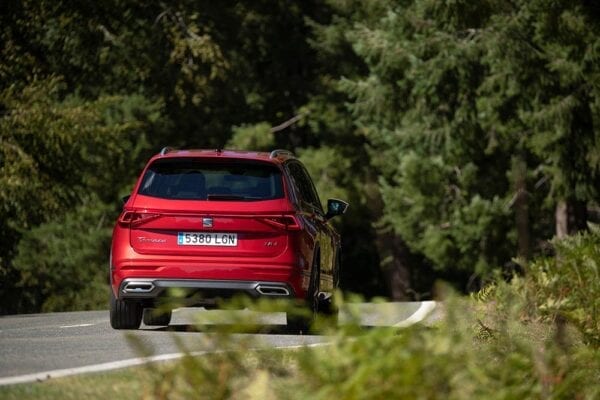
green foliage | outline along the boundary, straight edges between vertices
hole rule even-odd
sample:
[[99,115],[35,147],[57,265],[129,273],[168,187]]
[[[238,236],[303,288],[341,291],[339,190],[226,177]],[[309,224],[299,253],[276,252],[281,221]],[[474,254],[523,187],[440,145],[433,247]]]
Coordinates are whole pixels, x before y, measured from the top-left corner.
[[305,104],[317,74],[314,54],[306,39],[309,33],[304,17],[321,13],[312,1],[290,6],[286,1],[218,4],[184,0],[171,3],[140,4],[119,0],[91,4],[62,2],[51,3],[8,0],[0,14],[0,84],[2,121],[0,181],[8,189],[2,192],[0,238],[1,297],[7,299],[21,296],[10,283],[21,280],[12,265],[17,243],[24,232],[49,220],[50,215],[61,214],[80,204],[82,194],[94,193],[107,203],[126,193],[149,151],[163,146],[221,148],[227,143],[233,130],[232,144],[239,148],[301,147],[314,141],[307,125],[295,124],[275,135],[266,129],[289,119]]
[[[600,290],[597,284],[586,287],[584,283],[597,279],[597,269],[599,233],[595,232],[555,243],[559,256],[554,263],[544,259],[529,264],[525,276],[515,276],[509,283],[499,278],[470,298],[451,296],[443,302],[444,317],[432,326],[415,325],[399,331],[395,328],[381,328],[364,331],[353,325],[345,325],[330,333],[329,343],[292,352],[260,351],[248,352],[253,344],[221,333],[210,337],[221,348],[227,348],[231,351],[200,357],[190,357],[166,370],[149,367],[154,373],[153,395],[157,398],[195,396],[219,399],[227,398],[348,399],[413,399],[417,398],[436,399],[514,399],[518,398],[593,399],[600,395],[600,348],[597,339],[597,321],[588,317],[597,314],[593,300],[598,297]],[[200,393],[198,388],[211,388]],[[580,307],[584,311],[572,312]]]
[[230,149],[266,151],[274,148],[274,135],[269,124],[265,122],[252,125],[243,125],[238,127],[234,127],[233,131],[233,135],[225,146]]
[[[476,90],[482,76],[481,51],[476,41],[465,40],[452,21],[456,18],[471,18],[458,25],[478,26],[481,15],[474,15],[473,9],[455,13],[451,10],[442,10],[433,2],[408,2],[404,5],[386,4],[386,12],[377,12],[347,33],[348,39],[370,69],[367,77],[341,80],[340,87],[354,99],[349,105],[370,144],[372,164],[381,172],[380,187],[384,205],[382,222],[406,242],[411,250],[425,255],[438,270],[459,270],[483,276],[503,262],[515,244],[509,240],[511,224],[505,222],[508,213],[503,205],[508,185],[502,165],[507,163],[506,154],[486,152],[485,133],[479,123],[475,105],[478,94]],[[444,22],[444,14],[452,20]]]
[[108,257],[112,230],[111,226],[115,215],[114,210],[95,199],[91,198],[61,218],[51,220],[26,232],[19,243],[13,263],[21,278],[18,287],[24,292],[23,307],[27,309],[39,309],[43,312],[102,309],[106,307],[108,288]]
[[[21,279],[12,264],[17,244],[23,234],[41,224],[53,220],[74,209],[86,198],[97,196],[103,202],[112,202],[117,198],[123,186],[130,183],[137,173],[148,146],[145,130],[160,123],[161,115],[160,105],[152,103],[139,96],[106,96],[93,101],[86,101],[74,96],[61,99],[60,92],[63,86],[60,79],[55,78],[45,81],[35,81],[21,90],[14,86],[0,93],[0,101],[5,111],[0,121],[0,184],[3,189],[0,193],[0,267],[3,283],[0,293],[3,311],[16,311],[20,301],[14,284]],[[92,243],[96,255],[107,247]],[[112,223],[106,220],[102,228]],[[3,300],[16,297],[14,301]]]
[[598,109],[595,103],[600,87],[597,82],[600,72],[597,54],[599,23],[592,6],[573,3],[555,3],[541,0],[532,2],[522,2],[514,9],[497,9],[490,21],[490,28],[478,35],[483,43],[502,42],[504,46],[489,46],[483,60],[488,70],[480,89],[481,97],[478,101],[482,119],[489,129],[494,129],[503,137],[511,136],[523,143],[532,153],[540,158],[532,168],[536,168],[550,179],[551,195],[554,199],[571,196],[583,201],[596,198],[600,171],[597,161],[597,133],[594,127],[598,118]]
[[[1,94],[0,100],[6,109],[4,117],[0,120],[1,144],[1,181],[4,188],[1,198],[7,217],[16,220],[16,226],[25,228],[43,220],[47,214],[61,211],[69,204],[74,202],[79,194],[91,191],[102,194],[106,200],[115,196],[114,175],[131,177],[135,174],[131,169],[137,165],[141,152],[146,150],[147,144],[144,129],[159,119],[160,108],[138,96],[124,97],[103,97],[93,102],[87,102],[74,97],[59,101],[60,80],[54,79],[48,81],[35,82],[20,92],[15,88],[10,88]],[[35,203],[29,200],[37,198]]]
[[[349,109],[369,143],[371,162],[381,174],[380,185],[384,206],[382,222],[406,242],[411,250],[423,254],[438,269],[446,271],[462,270],[482,278],[506,264],[515,253],[517,236],[530,234],[525,229],[517,232],[514,221],[517,215],[531,223],[530,233],[538,240],[552,236],[551,217],[554,205],[566,197],[588,202],[597,199],[600,173],[597,162],[598,79],[597,40],[600,23],[591,6],[544,1],[516,2],[511,8],[498,1],[443,3],[425,0],[398,2],[382,1],[352,9],[349,2],[333,2],[339,18],[332,26],[346,29],[344,37],[334,28],[317,28],[327,41],[327,49],[338,46],[343,37],[366,66],[367,71],[339,79],[339,88],[350,96]],[[515,203],[517,178],[509,172],[516,154],[524,161],[524,187],[527,192],[527,204]]]
[[351,160],[338,152],[334,148],[325,146],[318,148],[309,148],[303,149],[298,153],[298,157],[303,161],[309,172],[314,182],[323,204],[325,210],[328,198],[346,199],[355,205],[361,198],[358,193],[351,194],[354,182],[355,174],[351,167]]
[[529,288],[535,305],[548,319],[564,318],[577,327],[587,342],[597,347],[600,346],[600,288],[600,227],[594,226],[589,234],[579,234],[561,241],[557,240],[552,241],[556,252],[556,257],[541,258],[530,264],[526,269],[531,281]]
[[422,158],[414,152],[406,152],[398,168],[398,175],[394,185],[382,180],[382,195],[388,211],[383,217],[383,221],[393,226],[398,234],[405,239],[412,248],[428,256],[437,269],[474,271],[479,274],[486,274],[492,267],[502,263],[502,256],[511,250],[509,243],[504,243],[506,232],[511,226],[507,221],[509,213],[505,206],[505,202],[497,197],[487,199],[478,194],[470,194],[467,188],[472,184],[476,174],[476,167],[471,164],[465,165],[463,172],[446,165],[441,157]]
[[[445,277],[464,289],[468,282],[480,283],[496,269],[510,269],[515,254],[536,254],[553,234],[555,204],[597,202],[600,184],[600,142],[597,128],[600,115],[600,21],[594,4],[543,0],[505,2],[496,0],[468,1],[405,0],[401,1],[312,0],[290,5],[288,1],[219,2],[183,0],[145,3],[116,0],[97,2],[51,2],[7,0],[0,14],[0,213],[0,299],[20,296],[9,283],[21,280],[11,263],[23,233],[81,205],[83,196],[94,193],[106,204],[126,193],[150,151],[163,146],[256,149],[289,148],[302,156],[324,198],[340,197],[352,203],[349,214],[335,222],[342,232],[347,259],[352,260],[345,274],[347,288],[369,294],[383,294],[380,268],[392,288],[404,283],[417,297],[428,291],[435,277]],[[274,132],[272,128],[295,116],[301,120]]]

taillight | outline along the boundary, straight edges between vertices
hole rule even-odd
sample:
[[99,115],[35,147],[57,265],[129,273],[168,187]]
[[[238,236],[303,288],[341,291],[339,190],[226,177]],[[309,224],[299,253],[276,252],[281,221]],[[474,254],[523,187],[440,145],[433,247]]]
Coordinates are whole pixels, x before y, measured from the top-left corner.
[[274,227],[287,230],[296,231],[301,229],[300,223],[297,217],[293,215],[284,215],[280,216],[273,216],[263,217],[262,220],[266,223]]
[[120,216],[118,220],[119,224],[129,226],[136,226],[154,219],[160,217],[160,214],[147,212],[135,211],[124,211]]

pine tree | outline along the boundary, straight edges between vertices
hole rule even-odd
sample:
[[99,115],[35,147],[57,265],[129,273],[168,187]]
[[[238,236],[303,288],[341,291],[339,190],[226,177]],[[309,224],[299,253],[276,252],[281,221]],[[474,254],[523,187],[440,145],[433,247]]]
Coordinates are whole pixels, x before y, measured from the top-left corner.
[[437,269],[481,277],[510,262],[511,256],[526,256],[552,234],[554,207],[565,203],[574,231],[585,226],[585,204],[598,198],[599,178],[597,121],[598,117],[598,8],[590,4],[560,3],[541,0],[506,3],[498,1],[444,3],[426,0],[402,2],[376,2],[386,11],[354,23],[346,36],[367,66],[368,72],[361,78],[342,79],[340,84],[353,99],[350,108],[369,144],[372,162],[381,173],[380,186],[385,206],[382,221],[415,251],[424,255]]

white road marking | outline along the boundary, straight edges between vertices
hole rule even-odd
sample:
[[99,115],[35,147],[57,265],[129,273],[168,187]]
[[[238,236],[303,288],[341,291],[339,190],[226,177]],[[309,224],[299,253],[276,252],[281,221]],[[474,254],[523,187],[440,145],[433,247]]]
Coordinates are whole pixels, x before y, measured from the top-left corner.
[[[135,358],[80,367],[54,370],[17,376],[0,378],[0,386],[47,380],[47,379],[65,377],[84,373],[101,372],[117,369],[131,367],[153,362],[160,362],[174,360],[184,357],[186,353],[173,353],[146,357]],[[415,312],[406,319],[395,324],[394,327],[407,327],[422,321],[436,308],[436,301],[422,301]],[[275,349],[294,349],[306,347],[316,347],[330,344],[326,342],[324,343],[305,344],[282,346],[276,346]],[[91,326],[96,324],[63,325],[59,328],[69,328]],[[189,353],[193,357],[216,352],[214,351],[201,351]]]
[[395,324],[394,327],[407,327],[422,321],[426,317],[431,313],[436,306],[436,301],[422,301],[418,309],[410,316],[406,319]]
[[[135,358],[86,366],[74,368],[61,369],[10,377],[0,378],[0,386],[18,384],[32,382],[41,382],[50,379],[60,378],[80,374],[101,372],[137,366],[149,363],[170,361],[182,358],[187,355],[184,353],[170,353],[172,354],[155,355],[157,356]],[[277,346],[273,348],[280,349],[297,349],[307,347],[314,347],[326,345],[329,343],[314,343],[303,345]],[[188,353],[191,356],[198,356],[223,352],[223,349],[218,351],[200,351]]]
[[86,324],[81,324],[71,325],[61,326],[58,328],[68,328],[85,327],[92,326],[95,324],[91,324],[90,323]]
[[[10,377],[0,378],[0,386],[37,381],[43,381],[52,378],[56,378],[65,377],[78,374],[94,372],[100,372],[135,366],[151,362],[166,361],[183,357],[184,353],[175,353],[149,357],[136,358],[81,367],[47,371],[43,372]],[[192,353],[192,355],[200,355],[206,352],[199,352],[197,353]]]

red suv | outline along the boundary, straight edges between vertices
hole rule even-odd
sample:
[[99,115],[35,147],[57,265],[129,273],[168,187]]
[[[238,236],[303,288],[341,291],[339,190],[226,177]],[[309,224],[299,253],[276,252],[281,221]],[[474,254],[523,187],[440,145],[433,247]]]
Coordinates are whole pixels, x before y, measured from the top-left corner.
[[[341,238],[329,222],[330,218],[344,213],[349,205],[341,200],[329,199],[326,213],[304,165],[288,151],[276,150],[270,153],[220,150],[176,150],[166,148],[150,159],[130,196],[126,197],[124,207],[114,228],[110,262],[111,295],[110,304],[110,323],[114,329],[138,329],[142,320],[147,325],[169,325],[172,311],[163,309],[173,289],[184,296],[186,306],[216,307],[220,299],[243,293],[251,297],[288,298],[306,305],[315,313],[331,296],[339,281]],[[306,329],[307,319],[288,314],[288,326],[294,329]]]

